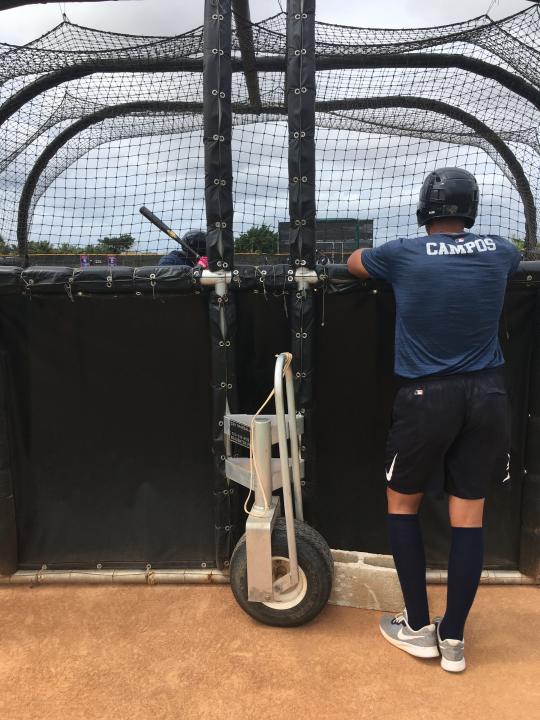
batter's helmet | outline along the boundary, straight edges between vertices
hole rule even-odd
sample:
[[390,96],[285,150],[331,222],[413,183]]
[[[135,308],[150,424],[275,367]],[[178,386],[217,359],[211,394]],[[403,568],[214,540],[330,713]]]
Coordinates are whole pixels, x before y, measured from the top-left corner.
[[470,228],[475,222],[478,210],[479,200],[479,188],[475,177],[467,171],[459,168],[441,168],[430,173],[424,181],[420,194],[420,198],[417,209],[417,217],[419,226],[425,225],[432,220],[446,218],[462,218],[466,227]]
[[185,233],[182,237],[183,242],[190,246],[196,253],[202,256],[206,256],[206,233],[201,230],[190,230]]

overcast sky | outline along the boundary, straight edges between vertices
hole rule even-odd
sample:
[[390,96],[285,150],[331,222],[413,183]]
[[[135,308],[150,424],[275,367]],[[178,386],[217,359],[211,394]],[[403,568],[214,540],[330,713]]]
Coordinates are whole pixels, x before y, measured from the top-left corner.
[[[384,0],[317,0],[317,17],[324,21],[366,27],[409,27],[430,26],[460,21],[484,14],[491,4],[490,0]],[[65,4],[67,15],[72,22],[105,30],[138,34],[163,35],[177,35],[203,23],[203,0],[121,0],[115,2],[69,3]],[[58,2],[44,6],[35,5],[4,11],[0,16],[0,41],[12,43],[26,43],[45,32],[60,22],[63,3]],[[284,8],[287,0],[250,0],[252,19],[256,21],[280,12],[280,2]],[[531,6],[526,0],[496,0],[489,14],[494,18],[501,18]]]

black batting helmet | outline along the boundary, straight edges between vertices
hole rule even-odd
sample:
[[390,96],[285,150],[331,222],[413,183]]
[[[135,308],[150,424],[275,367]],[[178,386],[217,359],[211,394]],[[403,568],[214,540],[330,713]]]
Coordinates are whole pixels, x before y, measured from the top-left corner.
[[206,233],[201,230],[190,230],[185,233],[182,237],[183,242],[193,249],[197,254],[202,256],[206,255]]
[[420,198],[417,209],[417,217],[419,226],[425,225],[432,220],[446,218],[462,218],[466,227],[470,229],[476,220],[479,202],[479,188],[475,177],[467,171],[459,168],[441,168],[430,173],[424,181],[420,194]]

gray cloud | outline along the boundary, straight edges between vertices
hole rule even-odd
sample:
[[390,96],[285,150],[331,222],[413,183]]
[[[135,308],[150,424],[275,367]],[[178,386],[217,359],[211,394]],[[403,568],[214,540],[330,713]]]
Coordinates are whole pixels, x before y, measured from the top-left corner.
[[[489,5],[489,0],[437,0],[427,3],[416,0],[363,0],[357,3],[350,0],[318,0],[318,16],[321,21],[366,27],[421,27],[462,21],[485,13]],[[148,35],[167,35],[185,32],[203,23],[203,0],[126,0],[121,2],[79,3],[67,6],[67,13],[72,22],[117,32]],[[60,3],[45,6],[35,5],[5,11],[1,14],[0,31],[0,42],[26,43],[47,31],[61,20]],[[256,21],[279,12],[280,6],[278,0],[251,0],[252,19]],[[501,18],[531,6],[524,0],[499,0],[490,13],[493,18]],[[284,8],[287,0],[281,0],[281,4]]]

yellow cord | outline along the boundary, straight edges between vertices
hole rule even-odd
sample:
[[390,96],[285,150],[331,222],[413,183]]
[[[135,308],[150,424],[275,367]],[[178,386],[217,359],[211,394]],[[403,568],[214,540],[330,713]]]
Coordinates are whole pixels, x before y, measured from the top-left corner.
[[[264,488],[260,480],[260,477],[255,458],[254,449],[255,438],[254,429],[255,420],[260,414],[273,397],[275,393],[275,388],[274,388],[252,418],[250,425],[250,484],[249,493],[244,505],[244,510],[248,515],[253,514],[258,514],[252,510],[248,510],[248,504],[254,489],[254,476],[255,476],[263,494],[265,512],[269,509],[269,503],[265,493]],[[285,353],[286,359],[283,369],[283,378],[292,361],[292,353]]]

